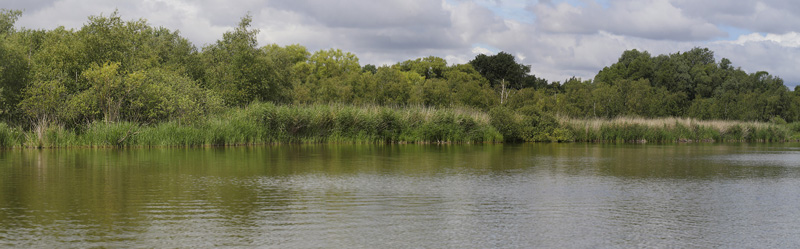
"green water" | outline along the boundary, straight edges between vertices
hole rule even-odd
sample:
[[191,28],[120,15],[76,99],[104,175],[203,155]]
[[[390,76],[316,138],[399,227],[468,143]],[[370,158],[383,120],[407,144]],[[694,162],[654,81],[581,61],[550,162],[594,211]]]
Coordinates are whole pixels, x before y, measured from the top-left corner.
[[504,248],[691,247],[800,248],[800,148],[798,144],[721,144],[623,145],[597,144],[525,144],[519,145],[293,145],[223,148],[19,150],[0,151],[0,247],[29,248],[139,247],[150,248],[247,247],[288,248]]

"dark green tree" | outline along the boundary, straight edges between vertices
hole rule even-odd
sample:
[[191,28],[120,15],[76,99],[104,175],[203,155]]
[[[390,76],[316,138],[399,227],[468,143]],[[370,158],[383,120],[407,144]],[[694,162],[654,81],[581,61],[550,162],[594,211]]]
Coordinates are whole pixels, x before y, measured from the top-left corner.
[[362,67],[362,72],[366,72],[374,74],[377,73],[377,67],[375,65],[369,64],[367,64]]
[[603,82],[614,85],[616,81],[624,79],[633,80],[647,79],[652,80],[655,65],[654,64],[649,53],[645,51],[643,52],[634,49],[630,50],[624,51],[617,63],[605,68],[598,73],[595,78],[594,82]]
[[529,75],[531,69],[529,65],[518,64],[515,60],[513,55],[505,52],[501,52],[491,56],[483,54],[477,55],[474,59],[469,62],[477,71],[489,81],[492,87],[496,89],[500,94],[500,103],[503,104],[507,98],[511,89],[521,89],[525,85],[527,77],[533,77]]

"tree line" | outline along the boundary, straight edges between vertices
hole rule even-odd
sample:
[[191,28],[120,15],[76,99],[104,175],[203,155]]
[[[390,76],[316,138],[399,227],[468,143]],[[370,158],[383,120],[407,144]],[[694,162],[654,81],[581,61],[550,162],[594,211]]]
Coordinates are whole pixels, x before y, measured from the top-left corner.
[[[562,97],[552,97],[559,104],[548,106],[544,103],[543,108],[574,117],[594,117],[611,118],[619,116],[631,116],[652,118],[663,117],[685,117],[706,120],[712,119],[754,121],[800,121],[800,96],[797,91],[790,91],[784,84],[782,79],[763,71],[748,74],[740,68],[733,67],[731,61],[725,58],[717,63],[714,58],[714,53],[706,48],[695,48],[686,52],[655,56],[636,50],[625,51],[616,63],[601,70],[592,81],[568,80],[553,94],[562,93]],[[529,97],[536,95],[528,92]]]
[[96,122],[134,122],[144,124],[172,121],[190,124],[227,108],[242,108],[254,102],[270,102],[278,104],[315,104],[338,103],[357,105],[449,107],[462,106],[488,111],[499,120],[507,113],[516,113],[536,122],[553,123],[553,115],[587,118],[611,118],[619,116],[660,117],[674,116],[704,119],[800,121],[800,96],[788,89],[780,78],[761,72],[748,74],[726,59],[716,62],[712,50],[698,48],[682,53],[655,56],[635,50],[625,51],[618,62],[601,70],[593,80],[570,79],[560,82],[550,82],[532,75],[530,66],[518,63],[511,54],[479,55],[466,64],[449,64],[444,59],[433,56],[409,60],[390,65],[360,65],[357,55],[336,49],[311,52],[301,45],[258,45],[256,37],[259,31],[251,27],[252,17],[245,15],[234,29],[227,32],[215,43],[198,48],[176,31],[152,26],[144,19],[124,21],[116,11],[107,16],[93,16],[79,29],[34,30],[13,27],[22,12],[14,10],[1,10],[0,18],[0,121],[28,128],[53,124],[76,128]]

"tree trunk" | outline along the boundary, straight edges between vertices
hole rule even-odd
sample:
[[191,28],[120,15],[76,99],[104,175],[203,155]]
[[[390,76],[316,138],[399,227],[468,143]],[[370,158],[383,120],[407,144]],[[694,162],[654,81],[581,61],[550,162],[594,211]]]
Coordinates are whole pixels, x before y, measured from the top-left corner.
[[503,78],[501,81],[501,90],[500,103],[501,105],[504,104],[506,97],[507,99],[506,86],[505,81]]

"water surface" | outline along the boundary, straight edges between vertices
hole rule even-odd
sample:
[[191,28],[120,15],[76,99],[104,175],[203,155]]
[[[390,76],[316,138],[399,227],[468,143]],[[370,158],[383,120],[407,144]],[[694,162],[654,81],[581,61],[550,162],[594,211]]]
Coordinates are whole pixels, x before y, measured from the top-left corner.
[[655,145],[571,144],[525,144],[515,145],[293,145],[223,148],[207,148],[24,150],[0,151],[0,247],[40,247],[44,248],[125,247],[169,248],[176,247],[372,248],[498,248],[697,247],[800,248],[800,144],[683,144]]

